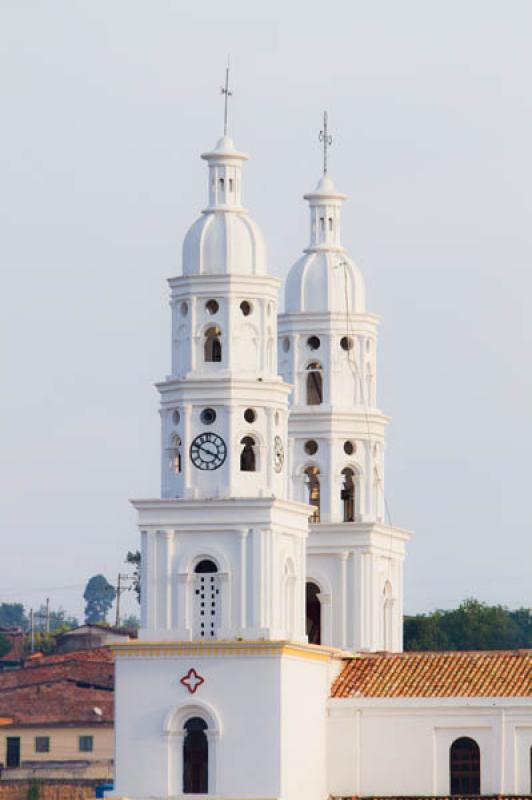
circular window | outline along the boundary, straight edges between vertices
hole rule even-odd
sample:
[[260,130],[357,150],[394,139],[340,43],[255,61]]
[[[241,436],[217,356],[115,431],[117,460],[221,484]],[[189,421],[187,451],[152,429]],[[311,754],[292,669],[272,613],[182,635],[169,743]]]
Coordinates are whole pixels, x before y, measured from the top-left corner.
[[345,336],[341,338],[340,343],[341,348],[345,351],[350,351],[353,347],[354,341],[353,343],[353,338],[348,336]]
[[314,455],[318,450],[319,448],[318,443],[314,440],[309,440],[305,442],[304,447],[305,452],[310,455]]
[[307,345],[311,350],[315,350],[319,349],[321,343],[319,337],[315,336],[312,336],[307,339]]
[[255,422],[257,415],[253,408],[249,408],[245,410],[244,414],[244,418],[246,422],[251,423]]
[[243,315],[246,316],[250,315],[252,311],[252,307],[251,303],[245,300],[240,303],[240,308]]
[[180,311],[182,315],[182,316],[186,316],[188,312],[188,303],[184,301],[180,304]]
[[208,425],[213,424],[216,419],[216,411],[211,408],[205,408],[201,413],[200,418],[202,423]]
[[282,343],[282,347],[284,352],[287,353],[290,349],[290,340],[288,337],[284,337]]
[[218,312],[219,308],[219,305],[217,301],[213,299],[210,299],[210,300],[206,302],[205,307],[207,311],[210,315],[214,315]]
[[354,442],[350,441],[345,441],[343,446],[344,452],[348,455],[352,455],[356,450],[356,445]]
[[172,420],[174,425],[178,425],[180,421],[180,414],[178,410],[177,409],[172,412]]

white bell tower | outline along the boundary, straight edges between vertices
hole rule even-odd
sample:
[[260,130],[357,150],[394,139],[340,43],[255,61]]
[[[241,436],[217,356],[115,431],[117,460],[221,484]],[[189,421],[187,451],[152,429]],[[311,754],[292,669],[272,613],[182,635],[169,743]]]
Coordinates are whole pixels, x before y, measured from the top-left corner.
[[289,461],[292,497],[315,506],[307,548],[307,628],[309,640],[352,650],[402,650],[403,562],[408,533],[385,524],[384,483],[384,458],[386,417],[376,406],[376,369],[377,317],[366,311],[363,275],[340,243],[340,209],[347,196],[338,192],[327,174],[327,147],[330,142],[325,119],[321,137],[324,142],[324,172],[314,192],[304,195],[310,206],[310,243],[291,270],[287,279],[285,312],[279,319],[279,368],[284,379],[293,385],[289,421]]
[[276,324],[279,281],[267,274],[265,245],[260,231],[241,204],[243,154],[237,151],[229,136],[224,136],[212,151],[201,156],[208,164],[208,206],[186,234],[183,247],[183,275],[170,279],[172,318],[172,372],[158,387],[161,397],[162,441],[162,499],[135,501],[142,533],[142,638],[178,640],[244,638],[249,639],[278,638],[304,640],[305,542],[307,531],[307,509],[299,503],[288,502],[288,477],[285,454],[287,443],[287,400],[290,389],[276,373]]
[[290,497],[287,459],[289,386],[277,375],[276,334],[278,280],[267,274],[265,246],[260,231],[241,204],[243,156],[226,134],[204,157],[208,165],[208,205],[184,238],[182,275],[170,279],[172,318],[172,371],[157,387],[161,395],[162,497],[135,501],[141,534],[141,627],[139,640],[116,648],[116,797],[171,799],[192,794],[242,798],[250,797],[319,800],[326,796],[325,707],[330,685],[332,650],[308,644],[305,629],[305,577],[309,506]]

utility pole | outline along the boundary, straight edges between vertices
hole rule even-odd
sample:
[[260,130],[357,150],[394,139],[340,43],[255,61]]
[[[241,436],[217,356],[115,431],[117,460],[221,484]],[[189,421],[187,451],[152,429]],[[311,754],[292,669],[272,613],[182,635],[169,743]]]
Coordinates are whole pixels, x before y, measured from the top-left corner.
[[50,598],[46,598],[46,610],[45,614],[46,624],[46,631],[49,635],[50,631]]
[[128,583],[133,579],[130,575],[124,574],[119,573],[117,577],[116,596],[116,609],[115,626],[118,627],[120,626],[120,599],[123,592],[131,590],[132,586],[131,585],[122,585]]
[[34,612],[32,607],[30,610],[30,620],[31,642],[31,651],[33,654],[35,647],[35,642],[34,619]]

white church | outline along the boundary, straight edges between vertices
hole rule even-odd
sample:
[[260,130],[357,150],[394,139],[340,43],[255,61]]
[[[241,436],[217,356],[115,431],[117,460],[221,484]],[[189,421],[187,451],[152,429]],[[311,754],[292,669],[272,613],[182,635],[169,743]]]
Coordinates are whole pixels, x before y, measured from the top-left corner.
[[[135,500],[141,535],[142,571],[141,630],[139,639],[112,647],[116,657],[116,777],[113,798],[164,800],[192,795],[240,800],[312,800],[372,796],[523,795],[532,793],[532,651],[465,653],[402,653],[403,565],[410,532],[386,525],[384,509],[384,457],[387,416],[378,408],[376,386],[377,317],[366,310],[363,275],[340,242],[342,195],[324,170],[315,189],[304,196],[310,211],[309,242],[287,276],[283,313],[279,313],[280,281],[269,274],[264,237],[242,204],[244,156],[226,134],[203,158],[207,164],[208,205],[188,231],[183,246],[182,274],[170,279],[172,319],[171,375],[157,385],[161,398],[161,498]],[[329,139],[325,123],[322,135],[326,152]]]

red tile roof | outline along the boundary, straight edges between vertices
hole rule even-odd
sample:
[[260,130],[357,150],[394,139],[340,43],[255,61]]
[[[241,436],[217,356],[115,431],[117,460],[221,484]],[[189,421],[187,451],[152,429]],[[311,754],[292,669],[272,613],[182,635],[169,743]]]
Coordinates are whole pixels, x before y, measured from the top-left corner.
[[330,695],[335,698],[383,697],[532,697],[532,650],[509,651],[455,652],[412,652],[399,654],[385,653],[363,654],[347,660],[340,674],[333,684]]
[[[23,668],[0,673],[0,718],[12,719],[14,725],[57,724],[87,724],[113,721],[113,710],[114,667],[111,654],[105,649],[90,651],[82,651],[34,659]],[[101,714],[94,712],[95,707],[101,710]]]

